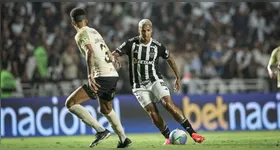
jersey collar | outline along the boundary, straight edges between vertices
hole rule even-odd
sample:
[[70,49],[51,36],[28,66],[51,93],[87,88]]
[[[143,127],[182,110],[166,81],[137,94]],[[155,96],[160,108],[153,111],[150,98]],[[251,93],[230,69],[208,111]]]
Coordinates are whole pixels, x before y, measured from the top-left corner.
[[141,39],[139,35],[138,41],[139,39],[139,43],[145,46],[149,46],[152,42],[153,39],[152,36],[148,44],[145,44],[141,42]]

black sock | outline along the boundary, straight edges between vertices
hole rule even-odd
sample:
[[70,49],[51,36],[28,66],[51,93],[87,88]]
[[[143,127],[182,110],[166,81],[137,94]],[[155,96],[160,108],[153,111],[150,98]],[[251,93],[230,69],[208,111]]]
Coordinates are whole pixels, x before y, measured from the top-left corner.
[[164,130],[161,131],[162,135],[166,138],[169,138],[170,132],[169,128],[166,126],[165,126]]
[[193,129],[190,123],[189,122],[187,118],[182,124],[181,124],[183,128],[187,130],[187,131],[190,135],[191,137],[192,135],[192,133],[196,133]]

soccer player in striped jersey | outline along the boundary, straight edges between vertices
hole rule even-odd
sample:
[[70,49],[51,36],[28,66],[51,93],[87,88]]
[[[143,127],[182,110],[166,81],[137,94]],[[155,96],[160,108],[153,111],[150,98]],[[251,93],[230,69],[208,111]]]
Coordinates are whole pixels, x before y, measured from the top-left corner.
[[204,139],[204,137],[197,134],[192,127],[188,120],[177,106],[175,106],[170,97],[170,92],[157,67],[158,61],[160,57],[166,60],[174,72],[176,76],[174,91],[177,92],[180,87],[180,77],[178,69],[176,65],[173,57],[163,44],[159,42],[151,37],[152,33],[152,23],[149,19],[144,19],[139,22],[138,27],[139,36],[134,37],[125,42],[112,53],[114,55],[116,63],[120,67],[120,63],[118,57],[124,54],[128,55],[129,62],[129,66],[130,82],[132,86],[132,91],[135,96],[140,104],[146,111],[150,116],[152,120],[155,125],[166,139],[164,145],[170,144],[170,140],[169,137],[170,131],[165,122],[160,115],[158,110],[155,103],[161,103],[166,110],[173,116],[173,118],[183,126],[193,139],[196,142],[201,143]]
[[114,99],[116,86],[119,76],[114,66],[112,61],[113,57],[105,42],[99,32],[93,28],[87,26],[88,22],[85,11],[80,8],[75,8],[70,12],[70,16],[72,20],[72,25],[77,31],[75,38],[78,47],[80,51],[87,61],[88,83],[80,87],[76,90],[67,98],[65,106],[69,109],[70,113],[71,112],[81,119],[84,123],[92,127],[97,131],[96,138],[90,145],[90,147],[94,147],[96,145],[101,141],[106,138],[110,136],[110,132],[99,124],[97,120],[91,116],[89,112],[82,106],[79,104],[90,99],[98,99],[100,107],[100,111],[108,120],[116,134],[119,136],[119,142],[117,148],[123,148],[127,147],[131,144],[131,140],[126,137],[125,133],[120,121],[112,106],[112,100]]
[[[280,88],[280,72],[279,74],[280,64],[280,46],[278,47],[273,50],[271,55],[270,58],[267,68],[270,78],[275,79],[277,78],[277,87]],[[273,71],[271,67],[274,65],[277,65],[277,69],[278,71]]]

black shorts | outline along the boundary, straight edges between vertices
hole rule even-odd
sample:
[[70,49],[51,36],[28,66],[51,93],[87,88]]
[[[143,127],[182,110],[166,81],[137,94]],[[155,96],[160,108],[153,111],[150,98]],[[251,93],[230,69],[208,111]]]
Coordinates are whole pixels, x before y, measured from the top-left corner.
[[98,90],[97,92],[97,96],[92,91],[90,88],[88,83],[83,85],[82,87],[86,92],[90,98],[94,100],[95,99],[98,97],[104,100],[106,100],[110,101],[114,99],[118,77],[99,77],[95,78],[96,82],[101,86]]

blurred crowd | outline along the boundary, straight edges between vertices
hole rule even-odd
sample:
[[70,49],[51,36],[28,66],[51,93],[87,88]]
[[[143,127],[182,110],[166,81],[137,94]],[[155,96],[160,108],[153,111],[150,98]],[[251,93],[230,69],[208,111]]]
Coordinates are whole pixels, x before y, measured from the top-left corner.
[[[72,26],[69,14],[71,9],[78,6],[86,10],[90,27],[96,28],[103,36],[109,47],[112,51],[128,39],[138,34],[137,27],[139,21],[143,18],[149,18],[153,23],[153,37],[165,45],[175,57],[184,83],[193,78],[205,79],[220,78],[224,79],[241,78],[268,78],[266,67],[271,53],[274,48],[280,45],[280,2],[274,2],[164,2],[160,3],[144,2],[89,2],[85,3],[67,2],[9,2],[1,4],[1,62],[2,68],[8,71],[23,83],[46,82],[55,82],[63,80],[86,79],[86,63],[80,54],[74,39],[76,32]],[[125,93],[130,92],[130,86],[128,80],[127,65],[124,58],[122,66],[119,72],[120,76],[121,92]],[[171,69],[167,67],[159,67],[166,79],[173,79],[174,75]],[[160,60],[160,65],[165,66],[166,62]]]

